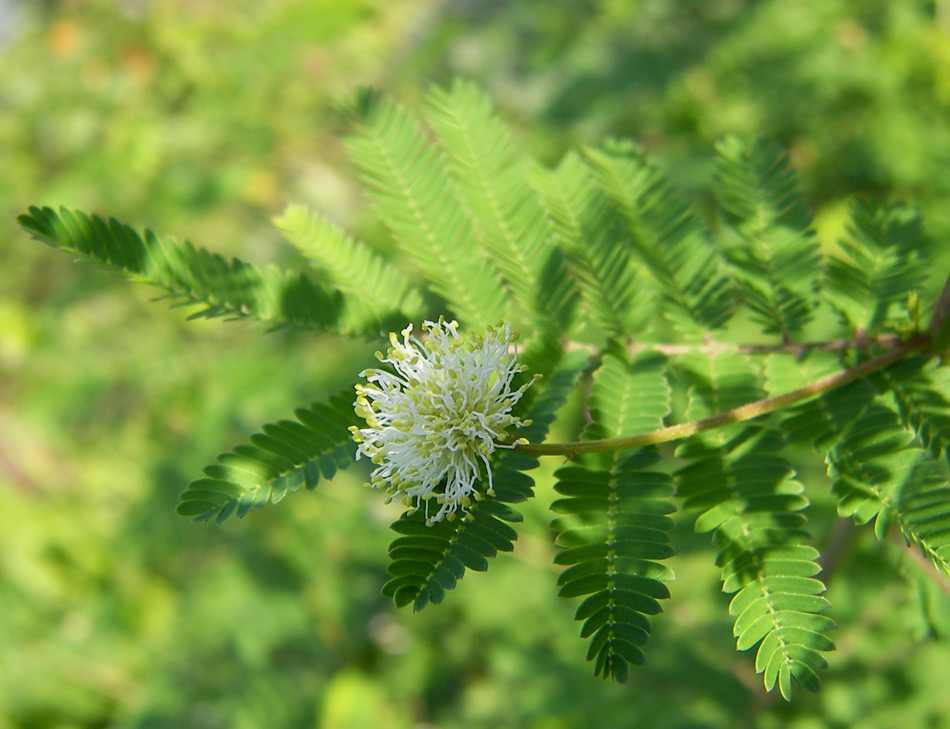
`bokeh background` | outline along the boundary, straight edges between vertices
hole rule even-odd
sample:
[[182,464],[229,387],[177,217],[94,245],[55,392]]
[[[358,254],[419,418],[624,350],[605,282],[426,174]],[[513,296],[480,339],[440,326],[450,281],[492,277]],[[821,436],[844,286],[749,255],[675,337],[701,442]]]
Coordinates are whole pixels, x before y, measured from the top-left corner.
[[713,143],[725,133],[772,138],[787,148],[803,180],[823,245],[833,245],[849,195],[860,192],[913,201],[921,210],[939,251],[950,237],[950,4],[943,0],[0,0],[0,728],[243,728],[580,727],[950,727],[948,595],[899,550],[834,519],[819,502],[812,523],[826,557],[839,645],[820,696],[799,694],[791,707],[763,693],[749,655],[737,655],[707,541],[681,521],[672,597],[649,651],[650,664],[622,687],[592,679],[569,603],[555,599],[546,485],[525,509],[526,521],[514,555],[502,555],[487,574],[468,574],[442,606],[413,616],[380,599],[392,513],[364,488],[357,472],[220,527],[189,524],[172,513],[180,489],[218,454],[268,422],[349,382],[375,346],[326,337],[273,335],[243,324],[191,321],[179,310],[148,303],[153,293],[72,262],[19,232],[14,216],[31,204],[68,205],[110,215],[259,263],[300,264],[269,223],[290,202],[305,203],[384,246],[337,136],[333,106],[363,83],[380,86],[412,106],[429,85],[464,75],[488,91],[526,149],[551,163],[572,145],[614,134],[638,139],[703,211]]

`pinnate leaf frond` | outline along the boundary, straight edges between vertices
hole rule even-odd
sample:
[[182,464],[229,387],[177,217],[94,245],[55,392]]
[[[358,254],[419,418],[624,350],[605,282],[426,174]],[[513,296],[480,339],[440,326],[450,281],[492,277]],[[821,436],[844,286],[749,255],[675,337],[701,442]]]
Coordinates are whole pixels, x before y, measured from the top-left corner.
[[704,333],[719,327],[728,319],[733,308],[733,285],[720,258],[718,249],[714,247],[687,206],[681,202],[658,169],[647,160],[641,150],[631,143],[612,141],[599,147],[586,147],[585,155],[594,178],[618,208],[625,220],[635,255],[645,266],[663,294],[662,314],[674,320],[685,332]]
[[416,118],[393,101],[372,92],[366,92],[357,99],[351,133],[346,142],[347,149],[360,170],[382,221],[391,231],[400,248],[425,275],[433,291],[446,301],[456,316],[468,326],[479,328],[503,319],[506,311],[502,284],[477,241],[472,224],[461,203],[457,188],[439,149],[428,140],[426,131]]
[[374,327],[403,327],[406,321],[417,319],[423,309],[423,303],[419,293],[408,285],[406,276],[360,241],[355,240],[328,220],[299,205],[289,205],[281,216],[274,219],[274,224],[291,244],[301,251],[343,296],[343,330],[367,331]]
[[[552,503],[552,510],[560,515],[551,523],[562,551],[554,558],[557,564],[569,566],[558,577],[560,597],[585,597],[574,617],[583,622],[581,636],[591,640],[586,658],[594,662],[594,674],[624,682],[631,664],[642,665],[651,627],[648,616],[661,613],[660,600],[670,597],[664,582],[673,579],[672,570],[659,561],[674,555],[670,540],[673,486],[670,475],[650,470],[661,458],[654,447],[600,459],[588,458],[584,463],[558,469],[555,490],[564,497]],[[594,376],[590,403],[593,422],[584,437],[605,437],[657,428],[670,410],[670,390],[665,375],[665,358],[648,351],[630,361],[621,350],[609,351]]]
[[[390,564],[388,568],[390,578],[382,588],[382,595],[393,600],[398,608],[412,603],[415,611],[421,610],[427,603],[440,604],[444,598],[445,592],[454,588],[457,581],[463,577],[466,569],[488,570],[488,561],[500,551],[512,551],[518,534],[508,524],[522,521],[521,515],[509,507],[499,498],[481,500],[470,509],[471,519],[450,521],[444,520],[428,526],[423,510],[405,514],[390,526],[400,536],[392,541],[389,548]],[[513,488],[506,478],[509,473],[495,472],[495,482],[507,485],[511,494],[533,485],[529,478],[520,474],[529,484],[517,483],[522,489]]]
[[605,338],[621,336],[640,331],[651,316],[653,292],[649,286],[643,286],[632,259],[623,219],[607,196],[594,184],[589,168],[578,155],[569,152],[554,170],[534,163],[528,169],[532,186],[537,190],[552,224],[555,239],[565,254],[564,260],[581,294],[586,323]]
[[821,272],[821,259],[815,239],[810,230],[811,220],[796,178],[785,156],[776,148],[761,141],[748,145],[733,136],[719,144],[714,190],[726,223],[722,244],[742,289],[745,300],[767,332],[793,336],[811,319],[816,303],[815,288]]
[[839,243],[841,255],[830,257],[826,265],[823,289],[824,296],[852,329],[867,332],[876,332],[898,323],[905,324],[908,314],[897,307],[907,303],[908,295],[919,290],[926,282],[930,250],[917,213],[900,204],[885,206],[873,200],[859,199],[852,204],[846,238]]
[[790,700],[793,680],[812,692],[820,686],[817,671],[827,666],[822,654],[835,648],[827,633],[835,625],[822,614],[828,603],[821,597],[826,587],[814,577],[819,573],[818,552],[806,543],[812,538],[804,528],[805,519],[801,512],[808,504],[793,469],[781,454],[784,444],[778,434],[756,425],[741,429],[718,450],[680,469],[676,475],[677,493],[685,499],[684,509],[698,511],[696,531],[713,531],[713,542],[720,550],[716,561],[722,570],[723,591],[734,595],[729,611],[735,618],[734,633],[739,651],[758,647],[754,664],[770,692],[777,684],[784,699]]
[[[735,424],[703,439],[691,439],[678,448],[677,456],[696,459],[675,473],[678,495],[684,499],[684,509],[699,512],[694,528],[700,532],[713,532],[713,543],[720,549],[716,563],[722,570],[723,592],[735,595],[730,606],[739,651],[758,647],[755,664],[769,692],[777,685],[783,697],[790,700],[793,680],[806,689],[816,691],[819,685],[818,671],[827,665],[822,653],[835,648],[826,634],[834,624],[820,613],[825,609],[824,586],[815,577],[820,571],[817,551],[806,543],[811,540],[802,511],[809,505],[794,471],[782,454],[784,440],[767,426]],[[705,357],[699,354],[679,362],[690,384],[688,413],[691,418],[734,407],[759,398],[759,373],[745,355],[733,354]]]
[[505,125],[494,112],[489,101],[471,84],[456,80],[448,90],[435,86],[427,96],[426,118],[436,133],[438,142],[449,164],[459,197],[471,220],[478,239],[486,246],[512,294],[514,306],[508,318],[517,327],[521,321],[553,331],[562,331],[568,322],[570,289],[563,291],[564,300],[555,303],[550,296],[550,280],[545,271],[559,255],[552,244],[550,223],[537,194],[527,183],[525,171],[527,159],[512,143]]
[[295,411],[296,420],[285,420],[263,426],[261,431],[251,436],[250,441],[218,456],[215,464],[204,468],[204,477],[190,483],[180,497],[176,512],[195,521],[215,520],[219,524],[232,515],[243,517],[252,508],[259,508],[266,503],[277,503],[288,493],[304,485],[312,491],[322,478],[331,479],[338,469],[347,468],[355,459],[356,445],[348,428],[358,423],[352,405],[353,394],[350,390],[333,398],[326,404],[319,403]]
[[795,408],[781,423],[789,441],[807,443],[824,456],[839,514],[860,524],[873,523],[875,534],[882,540],[895,524],[907,542],[915,545],[940,570],[950,575],[950,486],[947,482],[947,444],[950,440],[950,419],[946,414],[948,390],[945,368],[923,357],[912,357],[870,378],[848,385]]
[[168,298],[181,304],[202,307],[191,317],[213,317],[254,318],[274,328],[303,328],[333,331],[338,325],[341,301],[338,293],[326,293],[303,274],[288,274],[271,267],[261,271],[252,265],[234,258],[230,260],[196,247],[187,241],[180,243],[169,237],[161,240],[149,229],[140,235],[137,231],[113,218],[106,219],[74,210],[31,207],[29,213],[19,217],[19,223],[37,239],[138,282],[158,287],[166,293]]
[[899,415],[903,425],[912,431],[921,444],[929,450],[934,459],[950,462],[950,368],[933,358],[918,356],[909,358],[879,373],[874,379],[879,389]]
[[665,582],[674,578],[672,570],[658,561],[673,556],[669,533],[673,524],[669,516],[676,509],[669,500],[673,493],[672,479],[666,474],[647,470],[660,459],[653,449],[645,449],[625,458],[609,471],[589,467],[571,466],[557,470],[556,491],[564,497],[552,503],[552,510],[560,515],[551,525],[558,532],[557,545],[563,548],[554,559],[557,564],[569,566],[558,577],[559,597],[585,597],[575,614],[575,619],[583,622],[581,637],[591,639],[587,656],[594,664],[594,674],[624,682],[627,678],[629,662],[639,666],[645,662],[644,650],[652,627],[647,616],[659,614],[662,610],[658,601],[670,597]]
[[915,545],[943,573],[950,575],[950,488],[946,476],[946,464],[938,464],[928,450],[922,446],[913,430],[905,425],[883,397],[879,397],[867,407],[860,419],[854,421],[827,453],[828,473],[833,480],[832,493],[838,500],[838,514],[843,517],[851,517],[859,524],[873,522],[874,533],[882,540],[895,524],[907,542]]

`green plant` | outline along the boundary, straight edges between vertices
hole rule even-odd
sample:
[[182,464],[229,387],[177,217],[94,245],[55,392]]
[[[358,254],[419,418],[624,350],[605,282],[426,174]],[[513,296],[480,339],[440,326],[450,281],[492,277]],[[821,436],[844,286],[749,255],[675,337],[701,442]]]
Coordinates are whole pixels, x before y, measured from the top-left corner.
[[[793,173],[781,153],[765,144],[728,139],[719,146],[713,187],[720,215],[712,229],[703,226],[636,146],[616,139],[569,154],[551,170],[518,151],[486,100],[473,87],[458,83],[429,93],[423,114],[427,128],[403,108],[373,92],[361,92],[344,111],[349,125],[347,146],[400,253],[390,260],[303,208],[291,206],[276,223],[287,239],[314,263],[299,275],[264,269],[78,211],[31,208],[19,223],[37,239],[164,291],[175,302],[197,307],[192,316],[257,319],[269,326],[370,337],[405,321],[449,313],[473,331],[502,320],[523,335],[522,372],[510,371],[518,396],[507,403],[518,432],[501,433],[484,454],[494,489],[479,485],[454,519],[428,519],[419,499],[395,522],[386,595],[417,610],[441,601],[468,569],[485,570],[498,551],[512,551],[520,516],[515,506],[533,496],[531,472],[543,455],[569,458],[556,473],[555,519],[559,596],[583,599],[576,613],[596,674],[625,681],[630,663],[643,664],[652,621],[669,593],[672,519],[677,503],[696,514],[695,529],[712,534],[739,651],[757,647],[755,666],[789,700],[793,681],[813,691],[833,645],[818,552],[811,544],[800,464],[823,457],[839,515],[869,524],[882,540],[893,528],[941,573],[950,574],[950,498],[946,456],[950,435],[949,383],[939,358],[946,346],[948,294],[940,295],[926,328],[918,320],[931,252],[915,212],[901,205],[856,200],[845,237],[834,251],[821,251]],[[360,423],[348,391],[296,412],[296,419],[270,424],[209,466],[182,494],[178,512],[199,521],[241,516],[304,486],[310,489],[354,462]],[[585,399],[587,415],[572,443],[544,443],[550,427],[574,392]],[[373,410],[357,407],[373,431]],[[543,378],[528,389],[530,374]]]

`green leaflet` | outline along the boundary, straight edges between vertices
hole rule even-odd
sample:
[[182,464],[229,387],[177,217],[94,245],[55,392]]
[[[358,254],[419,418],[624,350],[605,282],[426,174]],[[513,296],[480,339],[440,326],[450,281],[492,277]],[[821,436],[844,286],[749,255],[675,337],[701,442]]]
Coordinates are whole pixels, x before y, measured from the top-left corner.
[[[729,613],[736,618],[734,633],[739,651],[758,647],[755,665],[770,692],[777,684],[784,699],[790,700],[793,680],[812,692],[820,686],[817,671],[827,666],[822,654],[835,648],[826,634],[834,624],[820,614],[828,604],[820,597],[826,588],[818,579],[817,551],[806,543],[811,540],[801,513],[809,504],[789,462],[781,454],[785,441],[771,429],[756,424],[739,424],[718,430],[713,436],[687,441],[676,451],[679,457],[696,459],[676,472],[677,494],[684,499],[684,509],[699,512],[694,526],[698,532],[713,531],[713,543],[720,549],[715,563],[722,569],[723,592],[734,594]],[[679,362],[690,385],[689,417],[703,417],[707,412],[727,409],[760,398],[758,371],[745,355],[726,354],[715,357],[691,356]]]
[[811,221],[795,176],[785,156],[777,149],[760,141],[748,145],[733,136],[719,144],[714,190],[727,225],[721,241],[748,305],[767,332],[793,336],[811,319],[816,303],[815,290],[821,269],[821,259],[816,242],[809,229]]
[[927,447],[935,460],[950,460],[950,369],[935,359],[917,356],[901,362],[877,375],[874,381],[893,409],[897,411],[904,426],[912,431],[923,446]]
[[275,328],[287,327],[332,330],[339,324],[340,294],[323,292],[303,274],[286,274],[270,266],[262,272],[253,266],[236,259],[227,260],[187,242],[179,243],[169,237],[161,240],[147,228],[142,236],[132,228],[112,218],[108,220],[62,207],[58,213],[49,208],[31,207],[28,215],[19,215],[18,222],[35,238],[139,282],[162,288],[171,299],[183,304],[194,304],[204,307],[191,318],[226,316],[237,318],[255,318]]
[[314,263],[315,267],[326,275],[335,288],[343,294],[343,313],[341,317],[344,331],[367,331],[376,328],[401,329],[407,321],[417,318],[423,309],[421,296],[406,283],[406,277],[364,244],[355,240],[327,220],[299,205],[289,205],[281,216],[272,221],[289,242],[297,248]]
[[[591,640],[586,658],[594,662],[594,674],[624,682],[628,675],[628,664],[643,665],[651,627],[647,616],[661,613],[660,600],[670,597],[664,582],[673,579],[672,569],[659,562],[675,554],[670,541],[673,485],[670,475],[650,470],[661,458],[654,447],[585,459],[584,465],[571,465],[557,470],[555,490],[564,497],[552,503],[552,510],[560,516],[551,523],[562,551],[554,558],[557,564],[569,566],[558,576],[559,597],[585,597],[574,617],[583,621],[581,636]],[[591,396],[592,423],[584,436],[605,437],[657,428],[670,410],[670,390],[665,377],[665,357],[648,351],[630,360],[618,348],[606,353],[600,368],[595,372]]]
[[263,426],[261,432],[250,436],[250,442],[218,456],[215,464],[204,468],[204,477],[191,482],[181,496],[176,512],[195,521],[206,521],[212,518],[219,524],[233,514],[242,518],[252,507],[259,508],[268,502],[277,504],[289,491],[296,491],[302,484],[312,491],[322,478],[331,479],[338,468],[347,468],[354,460],[356,445],[347,427],[358,423],[352,407],[352,389],[333,398],[326,404],[317,404],[295,411],[296,421],[286,420]]
[[731,315],[733,307],[733,284],[726,272],[718,252],[701,229],[697,220],[675,194],[657,168],[648,162],[640,149],[629,143],[612,141],[599,147],[584,148],[585,157],[596,181],[615,204],[625,220],[633,251],[649,272],[663,295],[658,315],[670,318],[687,334],[701,334],[720,327]]
[[471,507],[471,519],[443,520],[431,526],[426,526],[424,510],[405,514],[390,526],[399,535],[390,545],[389,554],[392,561],[388,569],[391,579],[382,587],[382,596],[393,599],[398,608],[412,603],[416,612],[428,603],[439,604],[443,600],[445,592],[454,588],[457,581],[463,577],[466,568],[484,571],[488,568],[487,560],[495,556],[498,551],[512,551],[517,534],[508,524],[522,521],[521,515],[506,504],[524,501],[532,495],[533,480],[516,470],[536,465],[525,462],[504,464],[500,455],[493,470],[496,497],[484,499]]
[[778,685],[783,698],[790,699],[792,680],[812,692],[819,688],[818,670],[827,666],[821,653],[835,649],[832,641],[825,635],[835,624],[820,614],[828,605],[821,595],[826,589],[818,579],[817,551],[806,544],[811,537],[804,529],[805,519],[800,513],[808,503],[789,463],[779,454],[784,444],[774,432],[750,425],[719,449],[676,472],[677,493],[685,499],[684,508],[701,512],[696,521],[696,531],[714,531],[713,541],[720,549],[716,562],[722,569],[723,591],[734,595],[729,611],[736,619],[734,630],[739,651],[757,647],[755,667],[762,674],[767,691]]
[[673,579],[672,570],[659,562],[675,554],[670,541],[673,485],[669,475],[646,470],[660,459],[654,449],[644,449],[621,461],[610,471],[574,466],[558,469],[556,491],[566,497],[553,502],[551,510],[561,515],[552,522],[552,528],[558,533],[557,544],[563,548],[555,560],[557,564],[569,566],[558,576],[559,597],[585,597],[575,614],[575,619],[583,622],[581,637],[592,639],[586,657],[594,663],[594,673],[623,682],[627,679],[629,662],[639,666],[645,662],[644,648],[649,639],[650,623],[647,617],[662,612],[658,600],[669,598],[669,592],[663,582]]
[[862,524],[873,520],[875,534],[882,540],[895,523],[909,544],[914,544],[940,570],[950,576],[950,488],[947,482],[946,472],[920,444],[915,433],[904,425],[896,412],[886,405],[884,400],[878,398],[866,408],[859,420],[854,421],[827,453],[828,473],[833,480],[832,492],[838,499],[838,514]]
[[459,198],[471,221],[477,238],[486,248],[512,294],[513,307],[508,310],[507,320],[523,332],[522,323],[554,333],[562,331],[569,322],[573,305],[573,296],[569,288],[562,296],[551,297],[550,292],[565,288],[567,274],[559,264],[560,254],[552,244],[550,223],[537,194],[527,183],[525,174],[526,158],[513,145],[504,124],[494,113],[488,100],[470,84],[456,80],[447,91],[434,86],[427,95],[426,119],[435,131],[439,145],[448,162]]
[[427,141],[425,131],[416,119],[395,103],[372,92],[365,92],[356,99],[352,132],[345,142],[349,153],[360,169],[381,219],[391,231],[399,246],[425,275],[433,291],[446,300],[451,309],[466,326],[478,328],[504,319],[505,299],[501,282],[477,242],[473,228],[439,150]]
[[594,184],[589,170],[580,157],[571,152],[553,171],[534,163],[527,168],[531,184],[539,193],[551,221],[554,235],[565,255],[565,262],[582,297],[585,322],[604,339],[639,332],[649,320],[654,293],[649,287],[640,285],[640,278],[631,256],[623,219],[607,196]]
[[913,544],[945,574],[950,570],[950,489],[946,476],[946,449],[950,433],[950,420],[947,416],[947,369],[923,357],[912,357],[865,381],[860,381],[798,407],[782,421],[783,430],[791,441],[807,442],[824,455],[840,515],[861,524],[873,522],[875,534],[882,540],[895,523],[908,543]]
[[906,309],[901,312],[900,305],[907,304],[909,294],[919,290],[926,282],[930,252],[918,215],[901,204],[884,206],[873,200],[857,199],[851,206],[847,237],[839,243],[842,255],[828,258],[824,276],[823,295],[849,326],[858,331],[876,331],[906,325],[908,318]]
[[[391,563],[388,569],[391,578],[382,589],[383,596],[393,599],[397,606],[412,604],[416,612],[429,603],[438,604],[464,574],[465,569],[487,570],[489,560],[499,551],[511,551],[517,534],[507,523],[520,522],[523,517],[508,505],[522,502],[533,496],[533,480],[523,472],[537,467],[537,458],[499,448],[493,460],[493,479],[496,496],[476,502],[471,508],[471,519],[444,520],[426,527],[424,509],[405,514],[390,527],[400,536],[390,544]],[[533,442],[542,441],[558,410],[574,387],[588,360],[586,353],[576,351],[565,356],[544,383],[542,391],[535,396],[526,413],[533,423],[518,432]]]

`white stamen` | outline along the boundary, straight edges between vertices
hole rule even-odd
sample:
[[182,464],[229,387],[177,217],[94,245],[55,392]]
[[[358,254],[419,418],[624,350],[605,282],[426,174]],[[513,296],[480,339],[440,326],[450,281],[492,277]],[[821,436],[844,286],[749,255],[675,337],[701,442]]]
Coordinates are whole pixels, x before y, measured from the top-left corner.
[[[517,349],[511,345],[517,338],[506,324],[488,330],[487,336],[462,340],[457,333],[458,322],[445,322],[441,316],[438,322],[425,321],[422,328],[428,333],[424,343],[412,335],[412,325],[401,331],[402,341],[394,334],[389,335],[392,346],[385,357],[377,354],[379,361],[391,365],[396,374],[373,368],[360,373],[369,384],[357,386],[356,413],[366,421],[368,428],[351,428],[358,447],[356,457],[367,456],[376,466],[371,475],[371,486],[385,488],[390,497],[417,509],[424,502],[428,524],[455,517],[459,506],[466,513],[471,502],[482,497],[474,485],[482,478],[480,463],[484,465],[488,480],[488,494],[492,494],[492,477],[489,458],[510,426],[522,427],[526,423],[509,413],[533,380],[513,391],[509,388],[515,374],[527,368],[516,363]],[[444,487],[435,496],[440,509],[433,517],[428,514],[430,498],[444,480]]]

